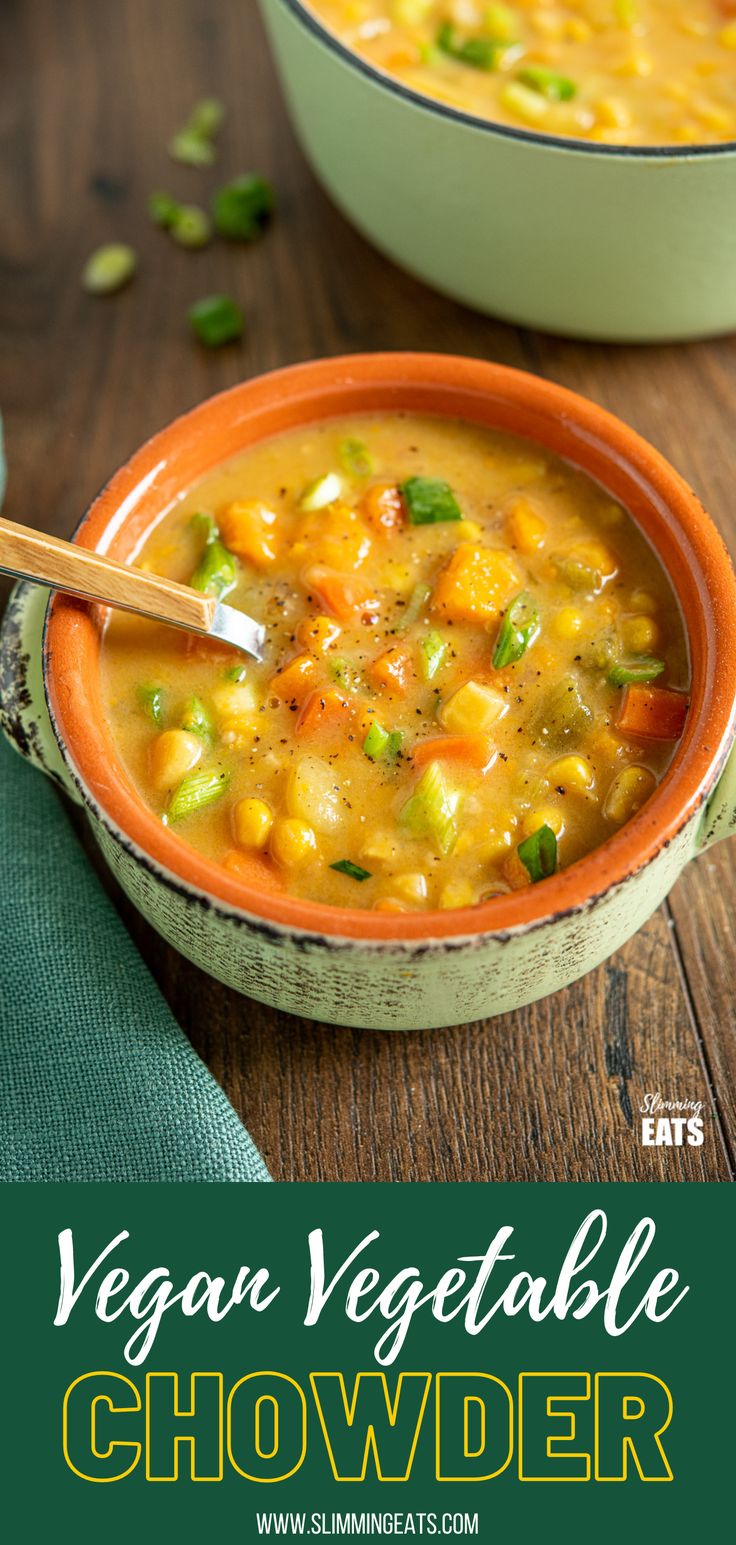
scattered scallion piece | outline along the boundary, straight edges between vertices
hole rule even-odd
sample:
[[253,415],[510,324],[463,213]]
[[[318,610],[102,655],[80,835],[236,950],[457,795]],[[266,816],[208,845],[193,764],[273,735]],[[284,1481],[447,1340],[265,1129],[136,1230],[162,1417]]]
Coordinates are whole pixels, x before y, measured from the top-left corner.
[[536,883],[554,874],[557,866],[557,840],[555,834],[549,826],[544,824],[537,831],[520,843],[517,849],[518,857],[526,869],[532,882]]
[[220,599],[230,592],[237,582],[238,573],[237,560],[221,541],[217,526],[212,517],[205,515],[196,515],[191,523],[206,532],[204,553],[190,581],[190,586],[203,593]]
[[180,206],[168,228],[172,237],[178,244],[190,248],[201,248],[210,241],[212,234],[212,225],[208,214],[198,206],[186,205]]
[[151,194],[148,201],[148,212],[153,223],[164,229],[170,229],[174,224],[182,208],[180,203],[165,192],[158,191]]
[[366,756],[373,761],[381,760],[395,761],[400,752],[404,734],[398,731],[388,732],[378,722],[374,720],[371,725],[364,739],[362,749]]
[[214,139],[219,133],[223,125],[225,117],[225,106],[218,98],[206,98],[199,101],[195,106],[191,114],[188,127],[194,132],[205,138]]
[[420,668],[424,681],[431,681],[434,677],[442,664],[448,647],[437,630],[432,630],[420,640]]
[[342,467],[350,475],[357,478],[363,478],[371,475],[375,469],[375,463],[366,445],[360,440],[353,438],[346,438],[340,443],[339,456]]
[[187,123],[170,141],[169,152],[172,158],[183,164],[196,167],[210,166],[214,163],[216,154],[214,142],[224,121],[225,111],[223,104],[218,99],[208,98],[196,104]]
[[350,860],[344,859],[331,864],[330,868],[356,881],[361,882],[372,877],[372,872],[361,867]]
[[244,318],[241,310],[230,297],[223,295],[213,295],[201,299],[190,308],[187,315],[191,327],[198,339],[208,347],[218,347],[237,340],[241,337],[244,329]]
[[161,686],[154,684],[142,684],[138,689],[138,700],[141,707],[154,724],[159,726],[163,723],[164,711],[164,694]]
[[212,213],[217,233],[228,239],[250,241],[259,236],[270,218],[274,205],[274,194],[271,185],[263,178],[254,174],[247,174],[237,178],[217,191],[212,199]]
[[123,243],[111,243],[98,248],[89,256],[82,273],[82,286],[89,294],[104,295],[111,294],[121,289],[134,275],[137,265],[137,257],[133,248]]
[[528,65],[519,71],[517,78],[523,84],[538,92],[548,100],[558,102],[571,100],[575,97],[577,90],[576,84],[570,79],[554,71],[542,66]]
[[435,761],[427,766],[414,792],[403,806],[399,816],[400,825],[414,837],[420,838],[431,837],[436,841],[441,853],[448,854],[454,846],[457,836],[456,816],[460,803],[461,795],[448,784],[440,764]]
[[436,46],[444,54],[459,62],[476,69],[487,71],[496,70],[500,54],[508,46],[506,42],[488,37],[475,37],[463,40],[459,38],[451,23],[445,23],[439,29],[436,39]]
[[236,665],[229,668],[225,674],[225,679],[237,683],[241,683],[246,679],[247,673],[247,667],[244,665]]
[[557,554],[552,556],[552,562],[560,577],[571,590],[593,594],[597,594],[603,587],[603,577],[600,571],[581,559],[569,554]]
[[350,661],[344,657],[334,656],[328,659],[328,667],[331,675],[336,682],[346,690],[353,692],[357,690],[360,684],[360,674]]
[[342,491],[342,482],[337,473],[330,472],[313,480],[304,490],[299,501],[299,508],[306,512],[314,512],[326,507],[338,499]]
[[400,491],[406,503],[410,524],[421,525],[450,521],[458,521],[462,519],[462,513],[450,486],[444,481],[418,476],[413,476],[400,485]]
[[432,593],[430,588],[427,584],[420,582],[414,588],[397,625],[397,632],[405,632],[420,618]]
[[615,663],[608,672],[608,683],[615,687],[622,687],[630,684],[643,683],[656,679],[665,669],[665,661],[652,657],[642,657],[641,659],[627,663]]
[[519,660],[539,635],[540,627],[538,608],[528,592],[521,592],[508,606],[499,631],[493,656],[493,667],[500,669]]
[[174,822],[190,816],[211,804],[225,793],[229,782],[229,774],[224,772],[202,770],[192,772],[185,777],[172,796],[167,811],[168,821]]
[[186,704],[181,720],[181,728],[186,731],[198,735],[202,740],[209,741],[213,736],[213,724],[212,719],[205,705],[200,698],[193,696]]

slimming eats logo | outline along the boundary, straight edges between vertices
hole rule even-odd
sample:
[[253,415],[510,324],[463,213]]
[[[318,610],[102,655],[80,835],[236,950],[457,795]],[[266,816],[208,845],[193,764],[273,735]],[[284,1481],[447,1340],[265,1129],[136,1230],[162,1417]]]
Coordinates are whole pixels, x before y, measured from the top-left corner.
[[[492,1481],[515,1463],[518,1481],[670,1481],[673,1473],[661,1439],[674,1417],[672,1394],[658,1374],[640,1371],[560,1369],[554,1372],[525,1369],[508,1381],[478,1363],[474,1370],[387,1372],[428,1316],[436,1323],[438,1344],[444,1326],[456,1321],[466,1336],[480,1339],[497,1318],[524,1317],[530,1324],[597,1319],[604,1334],[616,1342],[641,1320],[660,1325],[674,1313],[689,1291],[676,1269],[652,1262],[657,1225],[646,1216],[601,1258],[609,1221],[603,1208],[587,1214],[550,1274],[535,1273],[532,1260],[520,1267],[511,1224],[498,1228],[483,1254],[458,1255],[439,1272],[387,1265],[377,1250],[381,1232],[374,1230],[329,1265],[324,1230],[314,1228],[307,1238],[309,1277],[299,1315],[305,1332],[325,1321],[375,1325],[374,1367],[347,1377],[335,1368],[292,1376],[265,1363],[227,1377],[215,1368],[186,1375],[152,1370],[136,1378],[111,1369],[80,1372],[63,1397],[63,1454],[71,1472],[87,1483],[121,1482],[139,1468],[149,1482],[179,1481],[181,1455],[188,1457],[186,1480],[213,1482],[232,1474],[256,1485],[286,1482],[309,1460],[334,1482],[409,1481],[420,1440],[430,1441],[436,1482]],[[283,1291],[267,1266],[241,1266],[228,1280],[199,1269],[177,1285],[168,1266],[156,1265],[139,1275],[129,1269],[128,1230],[117,1233],[89,1265],[78,1264],[71,1228],[59,1234],[60,1280],[55,1325],[61,1329],[90,1306],[99,1322],[124,1326],[122,1354],[132,1371],[141,1367],[153,1350],[164,1316],[203,1317],[215,1327],[233,1312],[266,1315]],[[243,1325],[242,1345],[265,1345],[264,1331]],[[299,1292],[297,1273],[287,1289]]]
[[667,1147],[702,1146],[704,1140],[703,1121],[703,1102],[689,1099],[676,1100],[666,1099],[658,1092],[646,1093],[638,1109],[642,1117],[641,1128],[641,1141],[644,1146]]

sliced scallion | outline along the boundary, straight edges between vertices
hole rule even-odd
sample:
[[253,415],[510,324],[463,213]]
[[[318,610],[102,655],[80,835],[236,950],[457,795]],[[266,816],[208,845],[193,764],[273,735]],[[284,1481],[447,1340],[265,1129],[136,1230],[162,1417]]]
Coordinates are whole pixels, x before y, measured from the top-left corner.
[[414,525],[422,525],[462,520],[462,513],[450,486],[444,481],[414,475],[400,486],[400,491],[406,503],[410,523]]
[[314,512],[326,507],[337,500],[342,492],[342,483],[338,474],[330,472],[315,479],[306,486],[299,501],[299,508],[306,512]]
[[431,595],[431,589],[426,583],[418,583],[414,588],[397,625],[397,632],[406,632],[421,616]]
[[210,241],[212,234],[212,227],[210,219],[206,212],[196,205],[184,205],[179,207],[168,228],[173,239],[182,246],[194,249],[203,247]]
[[355,692],[360,684],[360,677],[359,673],[350,660],[343,657],[332,656],[327,662],[330,673],[334,680],[347,691]]
[[168,821],[174,822],[188,817],[208,806],[224,794],[229,782],[229,775],[225,772],[201,770],[192,772],[185,777],[172,796],[167,811]]
[[274,194],[271,185],[263,178],[254,174],[247,174],[237,178],[217,191],[212,200],[212,212],[216,230],[222,236],[231,240],[253,240],[259,236],[267,223],[274,206]]
[[460,794],[449,785],[440,764],[435,761],[427,766],[415,790],[403,807],[399,816],[400,825],[414,837],[419,838],[433,837],[443,855],[451,851],[457,838],[456,817],[461,798]]
[[137,265],[137,257],[133,248],[123,243],[111,243],[97,248],[88,259],[82,272],[82,286],[88,293],[96,295],[112,294],[121,289],[134,275]]
[[344,859],[331,864],[330,868],[356,881],[361,882],[372,877],[372,872],[365,869],[348,859]]
[[206,537],[203,555],[190,581],[190,586],[203,593],[220,599],[230,592],[237,582],[238,574],[237,560],[221,541],[217,526],[212,517],[205,515],[196,515],[191,523],[198,529],[203,529]]
[[665,662],[654,657],[642,657],[641,659],[626,663],[618,663],[613,665],[608,673],[608,683],[615,687],[622,687],[627,685],[652,681],[662,674],[665,669]]
[[526,869],[532,882],[536,883],[554,874],[557,866],[557,841],[554,831],[545,823],[537,831],[520,843],[517,849],[518,857]]
[[366,445],[360,440],[353,438],[346,438],[340,443],[339,452],[340,461],[343,468],[349,475],[358,478],[363,478],[371,475],[375,469],[375,463]]
[[577,90],[576,84],[571,79],[543,66],[529,65],[520,70],[517,78],[525,85],[536,91],[548,100],[557,102],[570,100],[575,97]]
[[493,667],[500,669],[519,660],[539,635],[540,627],[538,608],[528,592],[521,592],[509,605],[504,616],[497,639],[493,656]]
[[403,739],[402,733],[398,731],[391,732],[384,729],[378,722],[374,720],[367,733],[362,746],[364,754],[374,761],[380,760],[393,761],[398,757]]
[[164,694],[161,686],[154,684],[142,684],[138,689],[138,702],[148,717],[159,727],[163,722],[164,714]]
[[164,229],[170,229],[175,222],[182,208],[181,204],[171,196],[164,192],[156,191],[149,196],[148,205],[148,212],[153,223]]
[[244,318],[241,310],[231,297],[224,295],[212,295],[203,298],[193,304],[187,314],[190,325],[198,340],[208,347],[219,347],[239,339],[244,332]]
[[205,705],[200,698],[193,696],[186,704],[181,720],[181,729],[197,735],[205,741],[209,741],[213,734],[213,722],[210,714]]
[[442,665],[448,647],[437,630],[432,630],[419,641],[420,661],[420,668],[422,676],[425,681],[431,681]]
[[473,68],[485,71],[492,71],[496,69],[500,55],[508,45],[503,41],[487,37],[460,38],[451,23],[445,23],[439,29],[436,39],[436,47],[444,54],[461,63]]

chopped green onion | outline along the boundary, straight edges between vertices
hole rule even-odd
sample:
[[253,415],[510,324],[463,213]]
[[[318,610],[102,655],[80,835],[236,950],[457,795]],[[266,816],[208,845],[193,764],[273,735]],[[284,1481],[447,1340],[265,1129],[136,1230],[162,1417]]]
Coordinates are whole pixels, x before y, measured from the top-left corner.
[[553,555],[552,561],[561,578],[571,590],[596,594],[602,589],[603,581],[601,572],[583,561],[570,555]]
[[204,210],[194,205],[180,206],[169,226],[171,235],[178,244],[190,248],[201,248],[210,241],[212,234],[211,220]]
[[112,243],[97,248],[88,259],[82,272],[82,286],[89,294],[100,295],[111,294],[121,289],[134,275],[137,265],[137,257],[133,248],[123,243]]
[[519,858],[526,869],[533,883],[540,881],[555,873],[557,865],[557,840],[555,834],[549,826],[545,824],[518,845],[517,851]]
[[204,740],[211,740],[213,733],[213,724],[211,716],[202,700],[195,696],[187,701],[181,720],[181,729],[197,735]]
[[141,707],[154,724],[160,726],[163,722],[163,715],[164,694],[161,686],[152,684],[145,684],[138,687],[138,700]]
[[231,591],[237,583],[238,571],[237,561],[221,541],[218,529],[212,517],[205,515],[196,515],[191,523],[198,529],[204,529],[206,536],[204,552],[199,564],[190,581],[190,586],[194,589],[220,599]]
[[357,865],[350,860],[344,859],[331,864],[330,868],[355,880],[361,882],[372,877],[371,872]]
[[302,511],[309,512],[317,511],[336,501],[342,492],[342,484],[339,476],[334,471],[313,480],[305,489],[299,501],[299,507]]
[[519,660],[540,634],[539,611],[529,592],[521,592],[510,604],[505,613],[498,636],[493,657],[493,668],[500,669]]
[[212,201],[212,211],[216,229],[221,236],[233,240],[252,240],[260,235],[272,212],[274,205],[273,187],[264,179],[251,173],[239,177],[216,192]]
[[421,616],[431,595],[431,588],[424,583],[418,583],[414,588],[398,623],[396,632],[406,632]]
[[439,633],[435,630],[431,630],[419,643],[421,673],[425,681],[431,681],[439,669],[445,657],[447,646]]
[[541,94],[548,100],[557,102],[570,100],[575,97],[577,90],[576,84],[570,79],[554,71],[542,66],[530,65],[520,70],[517,77],[520,82]]
[[400,485],[400,491],[406,503],[410,522],[414,525],[422,525],[448,521],[457,521],[463,519],[462,514],[451,488],[446,482],[419,476],[414,476]]
[[609,671],[607,680],[611,686],[622,687],[630,684],[647,682],[656,679],[665,669],[665,661],[652,657],[642,657],[641,659],[628,663],[614,664]]
[[365,755],[374,761],[380,760],[395,761],[400,752],[403,739],[403,733],[397,731],[391,732],[385,730],[375,719],[369,729],[364,740],[362,748]]
[[367,447],[362,441],[352,438],[346,438],[340,443],[339,452],[340,462],[346,472],[353,477],[360,478],[369,476],[375,471],[375,465],[372,457]]
[[344,657],[337,657],[333,656],[327,662],[330,673],[334,680],[346,690],[353,692],[357,690],[360,684],[360,675],[353,663]]
[[244,328],[244,318],[241,310],[230,297],[223,295],[213,295],[201,299],[190,308],[187,315],[191,327],[198,339],[208,347],[218,347],[241,338]]
[[399,823],[415,838],[434,837],[441,852],[446,855],[453,849],[457,836],[456,817],[460,802],[461,795],[448,784],[440,764],[434,761],[427,766],[413,794],[401,809]]
[[247,667],[244,665],[236,665],[229,668],[225,674],[225,679],[237,683],[241,683],[246,679],[247,673]]
[[226,791],[229,781],[229,774],[225,772],[209,771],[194,771],[186,776],[172,796],[167,811],[168,820],[172,822],[186,818],[206,807],[222,796]]
[[148,212],[153,223],[164,229],[170,229],[174,224],[181,211],[182,205],[167,193],[158,191],[151,194],[148,201]]
[[190,117],[188,129],[206,139],[213,139],[219,134],[225,119],[225,105],[217,98],[205,98],[198,102],[195,106]]
[[210,139],[195,131],[191,127],[186,127],[173,136],[169,143],[168,149],[171,157],[181,164],[197,168],[207,167],[214,164],[216,157],[215,147]]
[[507,46],[505,42],[487,37],[477,37],[464,40],[459,39],[455,30],[451,23],[445,23],[440,27],[436,39],[436,46],[444,54],[463,64],[480,70],[491,71],[496,69],[500,55]]

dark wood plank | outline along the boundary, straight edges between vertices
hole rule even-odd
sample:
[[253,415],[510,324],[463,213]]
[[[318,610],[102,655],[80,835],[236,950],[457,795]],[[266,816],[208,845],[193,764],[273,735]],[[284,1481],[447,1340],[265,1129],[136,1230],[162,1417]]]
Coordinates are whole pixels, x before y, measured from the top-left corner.
[[[299,154],[285,117],[252,0],[66,0],[6,0],[0,11],[0,55],[6,62],[0,112],[0,207],[12,213],[0,226],[0,391],[11,455],[10,516],[67,534],[110,471],[151,431],[201,398],[247,375],[301,358],[353,349],[426,348],[477,354],[548,373],[598,399],[634,422],[681,466],[725,523],[735,466],[728,423],[736,397],[736,355],[730,342],[679,350],[613,350],[531,337],[454,306],[395,270],[349,228],[321,193]],[[123,916],[183,1026],[252,1131],[277,1179],[725,1179],[730,1172],[708,1082],[713,1077],[725,1131],[735,1130],[732,984],[736,962],[732,873],[724,853],[713,853],[685,877],[664,909],[613,960],[561,995],[494,1022],[406,1036],[348,1031],[301,1022],[240,998],[203,976],[163,944],[116,894]],[[271,175],[279,191],[280,215],[267,239],[249,251],[218,246],[196,255],[175,249],[146,219],[146,197],[154,186],[202,201],[219,179],[252,166]],[[231,107],[217,172],[203,174],[172,166],[165,144],[198,95],[214,91]],[[706,1140],[702,1150],[642,1149],[637,1134],[638,1107],[645,1092],[707,1101]],[[244,345],[213,356],[194,348],[183,320],[188,303],[212,289],[228,289],[244,303],[250,324]],[[91,247],[114,237],[133,241],[142,266],[134,286],[111,301],[91,301],[79,288],[79,272]]]

